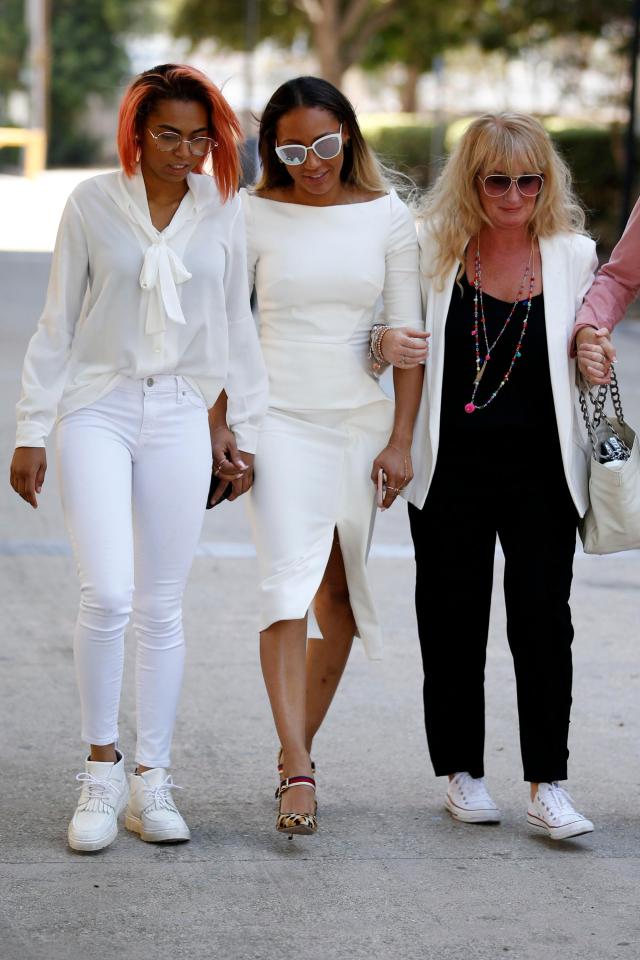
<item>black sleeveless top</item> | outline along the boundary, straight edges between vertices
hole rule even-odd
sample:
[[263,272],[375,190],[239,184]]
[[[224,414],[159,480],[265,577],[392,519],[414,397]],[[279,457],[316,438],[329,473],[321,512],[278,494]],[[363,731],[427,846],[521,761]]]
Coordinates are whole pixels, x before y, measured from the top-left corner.
[[[539,450],[544,457],[560,455],[560,451],[549,367],[543,295],[533,297],[525,339],[509,379],[488,407],[469,414],[464,409],[471,399],[476,372],[474,326],[474,289],[465,276],[461,279],[462,293],[458,284],[454,285],[445,327],[445,351],[438,460],[455,460],[484,455],[501,459],[530,459]],[[476,394],[475,403],[482,404],[489,398],[507,372],[521,333],[526,310],[526,301],[517,306],[509,325],[493,350]],[[490,345],[501,329],[513,305],[483,293],[488,338]],[[486,353],[481,325],[479,335],[481,358]]]

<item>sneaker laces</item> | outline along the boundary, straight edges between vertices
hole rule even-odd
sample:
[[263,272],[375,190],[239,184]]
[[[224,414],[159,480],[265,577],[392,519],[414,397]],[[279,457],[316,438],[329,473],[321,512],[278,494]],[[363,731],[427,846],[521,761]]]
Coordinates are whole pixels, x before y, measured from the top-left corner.
[[[77,774],[75,779],[80,783],[78,790],[87,790],[87,796],[79,801],[78,810],[85,812],[110,813],[114,810],[116,798],[120,791],[119,786],[109,779],[100,778],[88,772],[82,772]],[[108,799],[110,790],[113,796]]]
[[145,781],[144,793],[151,799],[145,809],[146,812],[152,809],[160,810],[165,809],[178,814],[178,812],[170,792],[175,789],[184,789],[173,782],[172,775],[168,775],[163,782],[155,786],[148,786]]
[[482,801],[491,804],[493,803],[487,789],[484,777],[480,778],[474,778],[466,772],[462,774],[458,772],[456,783],[458,788],[465,799],[469,799],[473,801]]
[[547,788],[539,799],[541,804],[547,811],[552,820],[562,820],[563,816],[567,815],[580,816],[575,809],[572,798],[567,791],[556,782],[548,782]]
[[574,811],[573,801],[569,793],[556,782],[549,782],[549,792],[553,801],[554,801],[561,810],[567,810]]

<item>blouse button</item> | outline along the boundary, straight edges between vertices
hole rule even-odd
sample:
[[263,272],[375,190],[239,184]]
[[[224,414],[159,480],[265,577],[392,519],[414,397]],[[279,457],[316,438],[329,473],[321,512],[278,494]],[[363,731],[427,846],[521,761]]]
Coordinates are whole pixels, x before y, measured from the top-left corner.
[[152,377],[148,377],[146,382],[149,387],[153,386],[154,382],[154,380]]

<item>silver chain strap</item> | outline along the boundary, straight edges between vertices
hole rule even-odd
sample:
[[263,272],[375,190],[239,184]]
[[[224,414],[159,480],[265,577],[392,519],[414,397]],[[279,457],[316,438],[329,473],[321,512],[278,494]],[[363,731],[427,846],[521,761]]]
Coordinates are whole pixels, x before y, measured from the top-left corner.
[[[581,377],[581,385],[579,391],[579,401],[585,424],[595,458],[598,459],[598,442],[597,429],[601,423],[608,394],[610,392],[612,402],[617,419],[620,425],[624,424],[624,417],[615,369],[612,364],[610,372],[612,376],[610,385],[604,384],[599,386],[595,397],[585,380]],[[592,418],[590,417],[587,405],[587,396],[594,409]],[[612,428],[613,433],[618,436],[617,432]]]
[[614,367],[612,365],[611,370],[611,380],[610,389],[611,397],[615,412],[620,424],[624,424],[624,418],[618,384]]

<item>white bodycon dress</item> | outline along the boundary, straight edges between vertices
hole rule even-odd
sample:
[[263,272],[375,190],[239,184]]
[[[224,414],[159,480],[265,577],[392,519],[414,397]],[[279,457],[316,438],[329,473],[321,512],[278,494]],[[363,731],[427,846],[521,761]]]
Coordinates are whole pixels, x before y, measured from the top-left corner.
[[[375,518],[375,490],[370,478],[373,458],[386,446],[393,424],[393,405],[370,372],[369,334],[382,302],[385,323],[422,328],[416,232],[411,213],[394,192],[369,202],[322,207],[292,204],[257,197],[242,190],[247,230],[250,284],[256,287],[260,321],[260,338],[269,378],[270,406],[259,436],[255,460],[255,482],[248,499],[260,570],[261,631],[276,621],[303,618],[309,611],[325,570],[336,528],[344,560],[350,600],[359,635],[370,659],[381,658],[381,632],[365,567]],[[309,633],[320,634],[314,620]]]

